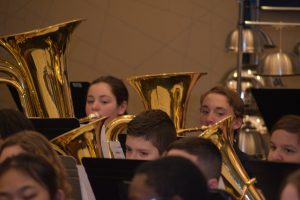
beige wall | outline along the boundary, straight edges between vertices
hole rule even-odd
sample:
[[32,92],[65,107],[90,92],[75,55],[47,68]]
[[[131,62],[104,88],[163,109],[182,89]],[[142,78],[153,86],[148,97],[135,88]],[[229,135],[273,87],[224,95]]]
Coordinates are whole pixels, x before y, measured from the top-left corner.
[[[236,0],[196,0],[192,1],[184,0],[49,0],[0,0],[0,35],[27,31],[70,20],[80,18],[86,19],[73,33],[71,40],[68,57],[68,67],[69,79],[73,81],[90,81],[101,75],[112,74],[125,80],[127,84],[126,78],[137,75],[190,71],[195,72],[207,72],[208,74],[200,79],[193,90],[189,104],[187,126],[197,126],[198,110],[198,103],[200,94],[222,80],[223,76],[236,67],[236,54],[226,52],[224,47],[226,36],[237,24],[238,6]],[[129,113],[137,113],[144,109],[135,91],[128,85],[130,94]],[[6,107],[13,105],[8,93],[1,86],[0,107]],[[299,27],[286,41],[290,47],[298,41]]]

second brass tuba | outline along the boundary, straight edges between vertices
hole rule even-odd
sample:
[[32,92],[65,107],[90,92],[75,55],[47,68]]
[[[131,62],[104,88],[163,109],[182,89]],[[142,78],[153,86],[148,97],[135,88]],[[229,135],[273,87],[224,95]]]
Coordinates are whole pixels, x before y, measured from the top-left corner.
[[66,22],[40,29],[18,34],[5,36],[0,36],[0,72],[7,76],[0,77],[0,83],[8,84],[17,90],[23,110],[27,117],[60,118],[74,117],[73,107],[67,73],[66,58],[67,48],[70,40],[71,32],[84,20],[80,19]]
[[132,77],[128,79],[130,83],[135,89],[138,93],[141,98],[144,105],[145,109],[160,109],[167,113],[170,117],[174,123],[176,129],[180,129],[185,127],[185,121],[189,98],[191,94],[192,89],[201,76],[205,75],[206,73],[183,72],[179,73],[168,73],[153,75],[148,75]]

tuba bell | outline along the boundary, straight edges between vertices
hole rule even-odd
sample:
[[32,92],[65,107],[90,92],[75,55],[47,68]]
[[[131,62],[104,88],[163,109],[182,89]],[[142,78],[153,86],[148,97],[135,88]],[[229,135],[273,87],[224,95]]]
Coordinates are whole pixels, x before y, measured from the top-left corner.
[[78,163],[81,163],[81,159],[84,157],[103,157],[103,153],[101,144],[100,140],[101,140],[100,136],[103,125],[107,117],[102,117],[89,122],[89,123],[58,136],[50,140],[52,146],[56,151],[62,155],[67,155],[72,156],[76,159]]
[[232,122],[232,117],[230,116],[206,128],[198,128],[204,130],[199,136],[200,137],[210,139],[219,149],[222,155],[222,170],[221,172],[222,176],[225,180],[225,184],[226,190],[234,195],[236,199],[255,200],[263,200],[264,198],[254,185],[256,178],[250,179],[247,173],[235,152],[233,148],[231,143],[233,135]]
[[151,109],[158,109],[162,110],[168,114],[174,123],[176,130],[180,129],[185,127],[186,112],[187,110],[189,98],[191,94],[192,89],[201,76],[206,75],[206,73],[183,72],[181,73],[168,73],[153,75],[148,75],[132,77],[128,79],[128,80],[131,85],[138,93],[141,98],[143,103],[146,110]]
[[60,118],[74,117],[73,107],[67,74],[66,59],[66,52],[72,31],[84,20],[80,19],[66,22],[44,28],[22,33],[0,37],[0,72],[5,74],[5,77],[0,77],[0,83],[4,83],[9,85],[16,89],[19,95],[23,111],[27,117]]

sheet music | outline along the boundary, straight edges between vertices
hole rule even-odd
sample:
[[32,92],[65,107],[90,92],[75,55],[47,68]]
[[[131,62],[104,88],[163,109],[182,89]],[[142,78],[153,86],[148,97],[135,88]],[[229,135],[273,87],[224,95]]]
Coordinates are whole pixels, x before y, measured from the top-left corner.
[[125,156],[123,150],[119,141],[110,141],[108,144],[107,139],[105,133],[105,126],[104,124],[101,130],[101,143],[103,155],[104,158],[110,158],[110,152],[108,151],[110,147],[110,149],[112,152],[114,158],[123,159],[125,159]]
[[103,156],[105,158],[109,158],[109,154],[108,149],[107,139],[105,133],[105,125],[103,125],[101,129],[101,144]]
[[83,165],[77,165],[78,173],[79,175],[80,185],[82,197],[83,200],[96,200],[95,196],[89,181],[87,174]]
[[125,159],[125,156],[123,150],[119,141],[110,141],[110,148],[113,154],[113,157],[119,159]]

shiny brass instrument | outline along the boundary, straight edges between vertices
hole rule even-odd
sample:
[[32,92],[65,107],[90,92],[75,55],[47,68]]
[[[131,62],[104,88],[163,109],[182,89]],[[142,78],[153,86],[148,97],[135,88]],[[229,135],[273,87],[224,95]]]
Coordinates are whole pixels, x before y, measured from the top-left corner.
[[23,110],[27,117],[57,118],[74,117],[73,107],[67,74],[66,59],[66,52],[72,31],[84,20],[80,19],[66,22],[28,32],[5,36],[0,36],[0,72],[8,76],[0,77],[0,83],[4,83],[13,86],[18,92]]
[[128,79],[129,82],[132,86],[138,93],[141,98],[144,105],[145,109],[160,109],[167,113],[170,117],[174,123],[176,129],[180,129],[185,127],[186,115],[188,104],[189,98],[191,94],[192,89],[201,76],[206,75],[206,73],[183,72],[181,73],[168,73],[153,75],[146,75],[142,76],[132,77]]
[[68,155],[72,156],[77,159],[78,163],[81,163],[81,159],[84,157],[103,157],[103,154],[100,140],[101,140],[100,136],[102,127],[107,117],[101,117],[103,118],[96,119],[80,127],[67,132],[54,138],[50,141],[53,147],[56,151],[62,155]]
[[136,116],[132,115],[123,115],[114,119],[108,123],[105,129],[106,143],[105,148],[107,148],[106,151],[107,151],[109,155],[108,157],[111,158],[115,158],[115,156],[112,149],[110,145],[111,142],[119,142],[118,138],[119,134],[125,133],[128,123]]
[[261,200],[265,198],[262,196],[254,185],[255,179],[250,179],[246,171],[241,163],[232,146],[233,136],[232,119],[231,115],[215,124],[207,127],[208,128],[198,128],[204,132],[199,134],[199,137],[210,139],[219,149],[222,155],[222,169],[221,173],[225,181],[226,190],[233,194],[239,199],[252,200]]

